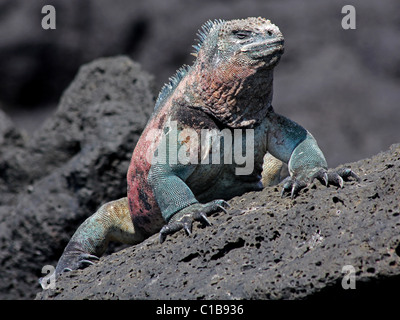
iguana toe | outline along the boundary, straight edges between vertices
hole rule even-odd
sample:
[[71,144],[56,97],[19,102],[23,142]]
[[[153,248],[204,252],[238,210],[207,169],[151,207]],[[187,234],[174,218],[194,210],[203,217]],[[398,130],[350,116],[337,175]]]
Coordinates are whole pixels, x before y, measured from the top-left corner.
[[328,173],[326,169],[322,169],[318,171],[312,176],[311,181],[312,182],[316,179],[317,179],[323,184],[326,186],[330,185],[329,184],[329,177]]
[[350,179],[348,178],[353,178],[357,181],[361,181],[357,174],[350,169],[351,168],[341,168],[336,171],[328,171],[324,169],[317,172],[313,177],[311,181],[311,182],[316,178],[321,181],[321,183],[325,184],[327,186],[330,184],[338,186],[341,188],[345,187],[344,186],[344,181],[348,181]]
[[360,182],[361,179],[360,178],[356,173],[349,168],[339,168],[336,173],[340,176],[346,181],[350,178],[350,177],[355,179],[358,182]]
[[187,235],[191,235],[192,231],[192,226],[194,221],[198,221],[202,222],[206,225],[211,225],[211,222],[208,220],[207,215],[215,212],[221,210],[226,213],[225,207],[229,207],[229,204],[223,200],[215,200],[205,204],[196,203],[189,206],[176,213],[171,219],[160,231],[159,235],[159,239],[160,243],[163,243],[168,235],[172,234],[182,229],[186,231]]
[[75,251],[68,252],[64,252],[57,265],[56,270],[56,275],[74,270],[83,269],[89,266],[94,264],[95,262],[99,260],[99,257],[86,253]]
[[289,193],[291,197],[291,199],[294,199],[302,188],[304,188],[307,184],[303,181],[292,177],[288,177],[284,180],[283,185],[283,187],[281,193],[281,197],[284,197],[286,193]]
[[304,188],[311,183],[316,179],[320,181],[323,185],[328,186],[331,184],[343,188],[344,186],[344,181],[348,181],[350,177],[353,178],[357,181],[361,181],[357,174],[353,172],[350,168],[342,168],[335,171],[329,171],[325,169],[322,169],[316,172],[311,178],[308,184],[306,181],[297,179],[296,177],[289,176],[283,181],[283,185],[281,193],[281,197],[284,197],[288,192],[293,200],[297,196],[300,190]]

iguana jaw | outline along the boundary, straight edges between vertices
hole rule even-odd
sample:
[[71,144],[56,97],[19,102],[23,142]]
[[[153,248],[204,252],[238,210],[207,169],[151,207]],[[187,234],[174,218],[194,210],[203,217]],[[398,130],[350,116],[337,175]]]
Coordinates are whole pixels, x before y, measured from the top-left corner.
[[268,55],[272,52],[278,51],[279,52],[283,52],[284,46],[284,41],[283,37],[281,37],[274,39],[255,43],[251,43],[243,46],[241,49],[242,52],[246,52],[253,53],[257,55],[261,56],[262,53],[266,53]]
[[266,62],[268,66],[272,65],[277,63],[280,57],[284,51],[284,41],[283,37],[278,37],[280,38],[271,39],[264,41],[253,43],[246,45],[241,48],[241,52],[246,53],[251,59],[256,60],[262,60]]

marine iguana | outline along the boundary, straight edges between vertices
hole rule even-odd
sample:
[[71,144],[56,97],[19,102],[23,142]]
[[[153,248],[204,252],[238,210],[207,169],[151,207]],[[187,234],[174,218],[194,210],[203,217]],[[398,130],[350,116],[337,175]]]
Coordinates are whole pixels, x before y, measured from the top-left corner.
[[[218,20],[206,22],[198,32],[198,40],[193,54],[196,58],[192,66],[182,66],[162,89],[157,99],[154,111],[133,152],[127,176],[128,189],[127,197],[104,204],[78,228],[65,249],[56,267],[56,274],[89,266],[104,253],[110,240],[136,244],[159,231],[161,243],[171,234],[183,228],[190,235],[193,221],[200,221],[209,225],[208,215],[219,210],[225,210],[228,205],[225,200],[249,191],[261,190],[264,186],[279,182],[283,179],[284,165],[287,164],[289,175],[282,183],[282,196],[289,194],[293,197],[316,178],[327,185],[331,183],[343,188],[343,180],[351,177],[359,179],[349,167],[330,172],[323,154],[312,135],[298,124],[274,112],[272,105],[273,71],[284,51],[284,38],[278,27],[265,18],[251,18],[226,21]],[[252,168],[247,174],[238,174],[236,170],[244,165],[238,161],[223,161],[226,151],[241,154],[248,146],[252,146]],[[193,133],[200,137],[203,129],[215,133],[208,136],[199,143]],[[179,155],[186,155],[197,156],[197,161],[177,161]],[[229,133],[244,132],[236,141],[229,140]],[[223,147],[215,148],[215,141],[224,142]]]

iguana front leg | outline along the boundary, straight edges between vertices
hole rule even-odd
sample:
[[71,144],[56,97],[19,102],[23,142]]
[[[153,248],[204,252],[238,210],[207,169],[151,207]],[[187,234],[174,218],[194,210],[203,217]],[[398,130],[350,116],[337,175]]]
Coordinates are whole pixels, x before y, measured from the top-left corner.
[[298,124],[278,114],[271,112],[268,116],[267,143],[269,152],[275,157],[288,164],[290,176],[283,181],[282,197],[288,192],[293,199],[300,190],[308,185],[315,179],[317,179],[327,186],[332,184],[343,187],[343,181],[351,177],[359,181],[359,177],[349,168],[344,168],[337,171],[328,171],[328,167],[325,158],[316,141],[310,133]]
[[203,204],[199,203],[190,189],[184,181],[194,169],[195,165],[182,165],[180,164],[172,165],[168,163],[159,163],[152,166],[149,172],[149,182],[153,189],[154,195],[160,208],[163,217],[167,224],[161,229],[159,238],[161,243],[165,241],[167,235],[172,234],[182,229],[184,229],[189,236],[191,233],[191,229],[193,221],[201,221],[208,225],[211,224],[206,217],[210,214],[220,210],[226,210],[223,208],[229,205],[222,199],[216,200]]
[[[223,199],[214,200],[203,204],[198,202],[189,186],[185,182],[188,178],[195,170],[198,164],[192,163],[182,164],[177,156],[176,161],[171,160],[171,149],[178,154],[183,154],[182,148],[190,149],[190,143],[188,139],[175,140],[171,137],[179,137],[180,130],[177,134],[167,134],[163,137],[155,154],[157,154],[157,161],[151,167],[149,171],[148,180],[162,215],[167,224],[161,229],[159,238],[161,243],[165,241],[167,235],[172,234],[182,229],[184,229],[189,236],[191,233],[192,223],[195,221],[201,221],[207,225],[211,224],[207,218],[210,214],[220,210],[225,210],[229,205]],[[197,153],[201,150],[195,150]]]

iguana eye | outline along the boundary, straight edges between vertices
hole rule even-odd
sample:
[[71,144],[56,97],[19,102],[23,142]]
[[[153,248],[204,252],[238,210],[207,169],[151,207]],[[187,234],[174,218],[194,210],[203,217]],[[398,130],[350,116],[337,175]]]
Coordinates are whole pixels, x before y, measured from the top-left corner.
[[251,31],[243,30],[237,30],[233,31],[233,33],[236,37],[237,38],[241,40],[250,37],[251,33]]

